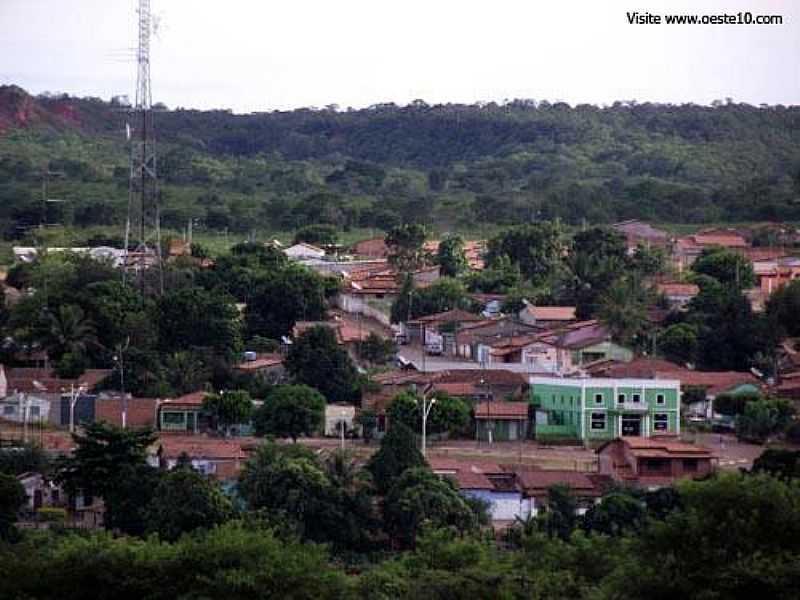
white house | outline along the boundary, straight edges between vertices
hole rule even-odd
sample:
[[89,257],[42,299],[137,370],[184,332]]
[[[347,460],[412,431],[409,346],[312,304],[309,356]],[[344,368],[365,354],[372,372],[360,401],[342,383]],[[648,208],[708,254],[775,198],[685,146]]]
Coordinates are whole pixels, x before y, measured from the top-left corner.
[[305,243],[299,243],[285,249],[284,252],[286,256],[293,260],[301,260],[320,259],[325,256],[325,250],[313,245]]
[[355,408],[353,405],[341,404],[328,404],[325,408],[325,423],[324,432],[326,436],[337,436],[341,435],[339,427],[342,422],[345,424],[345,432],[352,431],[356,426],[354,421],[355,415]]

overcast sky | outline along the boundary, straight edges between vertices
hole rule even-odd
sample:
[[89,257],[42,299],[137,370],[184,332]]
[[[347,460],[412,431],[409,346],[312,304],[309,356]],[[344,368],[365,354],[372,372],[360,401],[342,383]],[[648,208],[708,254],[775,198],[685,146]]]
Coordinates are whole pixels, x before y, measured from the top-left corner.
[[[527,98],[603,104],[619,100],[707,103],[728,97],[753,104],[800,104],[800,0],[403,0],[151,0],[160,24],[152,49],[152,80],[154,99],[171,107],[230,108],[238,112],[329,105],[361,107],[380,102],[406,103],[419,97],[431,103],[484,101]],[[0,0],[0,82],[17,84],[33,92],[56,91],[107,98],[116,94],[133,94],[135,86],[134,42],[136,33],[136,0]],[[745,12],[782,15],[784,25],[653,26],[627,24],[626,12],[713,14]]]

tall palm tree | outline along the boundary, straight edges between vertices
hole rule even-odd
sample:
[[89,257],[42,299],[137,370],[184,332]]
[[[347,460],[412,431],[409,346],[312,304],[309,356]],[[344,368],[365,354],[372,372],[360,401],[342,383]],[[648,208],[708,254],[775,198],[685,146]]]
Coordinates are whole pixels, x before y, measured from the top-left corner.
[[78,305],[62,305],[56,310],[48,309],[45,314],[45,325],[43,333],[43,346],[51,356],[60,356],[67,353],[71,353],[77,355],[84,354],[89,346],[98,345],[95,326],[85,315],[84,311]]

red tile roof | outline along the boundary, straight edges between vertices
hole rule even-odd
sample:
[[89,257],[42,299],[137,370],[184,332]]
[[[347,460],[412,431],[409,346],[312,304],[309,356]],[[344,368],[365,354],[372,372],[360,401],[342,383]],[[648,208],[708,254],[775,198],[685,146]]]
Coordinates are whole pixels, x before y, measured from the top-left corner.
[[460,489],[496,490],[496,486],[487,475],[504,473],[503,469],[495,463],[485,462],[468,462],[445,458],[432,458],[428,461],[431,469],[436,474],[448,477],[454,480]]
[[202,407],[205,398],[208,392],[201,390],[192,393],[186,394],[177,398],[164,400],[161,405],[163,407],[185,406],[194,407]]
[[167,459],[177,459],[180,455],[185,454],[194,459],[225,460],[246,460],[250,454],[245,450],[248,442],[238,438],[227,439],[198,436],[163,436],[155,443],[159,447],[160,455]]
[[[639,458],[714,458],[715,454],[708,448],[701,446],[678,441],[669,437],[625,437],[620,439],[622,443],[627,446],[632,455]],[[597,449],[599,453],[605,445]]]
[[475,419],[514,420],[527,419],[529,414],[529,404],[525,402],[490,401],[492,402],[481,402],[475,408]]
[[235,367],[237,370],[247,372],[255,371],[266,368],[274,367],[283,364],[283,357],[278,354],[268,354],[270,355],[259,356],[255,360],[242,362]]
[[546,495],[549,487],[556,485],[565,485],[569,487],[579,496],[599,496],[603,493],[595,484],[586,473],[562,470],[545,470],[522,467],[516,467],[515,471],[522,487],[527,495],[538,496]]
[[34,393],[38,391],[49,393],[59,393],[70,390],[70,384],[76,388],[85,383],[90,391],[113,372],[107,369],[87,369],[82,376],[76,379],[65,379],[59,378],[53,369],[23,368],[6,368],[7,387],[10,392],[14,390],[26,393]]
[[576,320],[576,307],[572,306],[527,306],[525,312],[529,314],[538,321],[572,321]]
[[384,258],[388,256],[389,252],[388,246],[386,244],[384,238],[380,237],[360,241],[353,245],[353,252],[359,255],[371,257]]
[[408,324],[428,324],[435,323],[458,322],[465,322],[472,323],[486,321],[485,317],[459,309],[455,309],[447,311],[425,316],[409,321]]

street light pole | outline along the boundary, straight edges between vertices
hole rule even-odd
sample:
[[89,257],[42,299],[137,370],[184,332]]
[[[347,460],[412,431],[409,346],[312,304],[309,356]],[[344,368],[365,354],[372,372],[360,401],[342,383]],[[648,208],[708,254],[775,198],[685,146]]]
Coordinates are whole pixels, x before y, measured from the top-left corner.
[[436,402],[436,397],[432,398],[428,402],[424,393],[422,397],[422,453],[423,457],[426,457],[426,453],[427,447],[426,438],[427,420],[430,412],[433,406]]
[[340,414],[341,418],[340,424],[341,440],[341,450],[344,451],[345,449],[345,441],[346,417],[347,413],[343,410]]
[[77,401],[80,396],[85,390],[85,384],[80,384],[76,391],[74,384],[70,384],[70,433],[74,433],[74,416],[75,408]]

